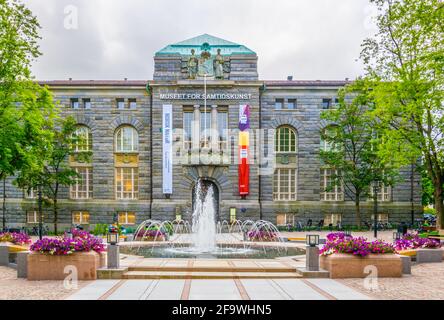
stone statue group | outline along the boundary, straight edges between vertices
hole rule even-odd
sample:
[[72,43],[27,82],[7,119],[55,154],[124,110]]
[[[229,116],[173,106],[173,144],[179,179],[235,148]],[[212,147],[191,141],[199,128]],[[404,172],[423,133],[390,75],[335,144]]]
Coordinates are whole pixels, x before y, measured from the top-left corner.
[[217,54],[213,59],[210,53],[206,50],[202,52],[199,58],[195,56],[195,51],[193,48],[191,51],[191,55],[188,60],[187,66],[188,70],[188,79],[196,79],[197,76],[201,77],[205,76],[213,77],[213,75],[215,79],[224,79],[224,73],[223,69],[224,63],[224,59],[221,53],[221,49],[217,49]]

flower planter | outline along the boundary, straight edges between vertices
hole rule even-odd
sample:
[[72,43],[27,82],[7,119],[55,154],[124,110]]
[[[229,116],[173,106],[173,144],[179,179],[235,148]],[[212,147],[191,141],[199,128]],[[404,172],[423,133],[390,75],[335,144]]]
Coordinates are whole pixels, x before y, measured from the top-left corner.
[[92,251],[88,252],[78,252],[68,255],[52,255],[33,252],[29,254],[27,259],[28,265],[27,276],[28,274],[28,280],[63,280],[70,274],[71,270],[65,273],[65,267],[72,266],[76,268],[78,280],[93,280],[97,279],[97,274],[96,270],[105,266],[105,255]]
[[320,268],[330,271],[330,278],[364,278],[370,275],[363,272],[367,266],[375,266],[377,269],[377,274],[373,274],[373,276],[382,277],[402,277],[402,262],[400,257],[394,254],[370,254],[364,257],[356,256],[349,254],[339,254],[337,253],[326,256],[320,256]]

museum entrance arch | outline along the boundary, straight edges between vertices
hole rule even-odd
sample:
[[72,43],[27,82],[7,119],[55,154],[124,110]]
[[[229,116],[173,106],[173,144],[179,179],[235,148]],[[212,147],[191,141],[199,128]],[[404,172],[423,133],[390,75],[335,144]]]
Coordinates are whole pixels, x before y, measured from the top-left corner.
[[[201,193],[202,192],[200,196],[204,198],[211,185],[212,185],[214,198],[213,197],[216,218],[215,216],[215,221],[219,221],[219,213],[220,195],[218,186],[212,181],[208,179],[200,179],[202,185],[201,189]],[[194,212],[196,201],[196,196],[197,180],[192,189],[192,211]]]

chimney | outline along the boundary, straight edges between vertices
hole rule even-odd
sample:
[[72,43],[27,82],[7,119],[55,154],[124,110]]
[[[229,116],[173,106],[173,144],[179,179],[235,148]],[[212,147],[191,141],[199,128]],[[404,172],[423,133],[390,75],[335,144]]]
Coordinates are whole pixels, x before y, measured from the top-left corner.
[[128,79],[129,78],[124,78],[124,81],[127,81]]
[[72,78],[69,78],[69,81],[72,81]]
[[292,81],[293,80],[293,76],[292,75],[288,75],[290,76],[287,76],[287,81]]

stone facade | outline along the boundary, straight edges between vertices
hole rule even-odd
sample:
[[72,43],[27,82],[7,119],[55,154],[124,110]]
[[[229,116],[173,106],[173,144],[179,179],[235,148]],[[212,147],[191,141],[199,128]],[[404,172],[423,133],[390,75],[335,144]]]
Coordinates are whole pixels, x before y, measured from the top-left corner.
[[[327,125],[320,118],[321,112],[329,112],[322,107],[323,99],[335,99],[338,91],[347,81],[258,81],[257,66],[258,56],[247,48],[235,44],[214,41],[224,48],[224,52],[233,52],[224,56],[224,80],[208,79],[206,93],[247,94],[249,99],[207,100],[208,111],[217,106],[217,110],[227,112],[231,154],[227,155],[228,163],[195,161],[185,164],[175,161],[173,169],[173,194],[167,195],[162,194],[162,115],[163,105],[171,104],[173,108],[173,121],[175,149],[174,156],[183,155],[183,113],[186,108],[203,107],[203,99],[162,99],[161,94],[182,94],[203,93],[203,79],[187,80],[186,57],[183,46],[175,55],[171,50],[156,54],[153,80],[143,81],[52,81],[42,82],[50,87],[62,110],[62,116],[73,115],[78,123],[90,127],[92,135],[93,198],[83,200],[69,199],[69,187],[61,191],[59,221],[63,228],[71,225],[73,211],[87,211],[90,215],[90,227],[98,223],[111,223],[119,212],[129,211],[135,213],[137,223],[149,218],[161,220],[174,220],[179,213],[184,219],[190,219],[192,210],[192,190],[198,178],[205,178],[215,183],[219,192],[219,220],[229,220],[230,208],[236,208],[238,219],[265,219],[275,223],[277,215],[282,213],[295,214],[295,221],[305,222],[310,218],[315,223],[330,213],[341,213],[343,224],[354,224],[354,203],[346,196],[343,201],[321,201],[320,172],[320,130]],[[253,139],[262,131],[272,141],[273,130],[283,125],[291,126],[297,132],[297,195],[295,201],[273,201],[273,168],[266,161],[273,157],[273,151],[266,142]],[[137,200],[116,200],[114,159],[115,133],[121,125],[129,125],[137,130],[139,137],[138,165],[139,177],[139,192]],[[244,198],[239,195],[237,162],[239,107],[243,103],[251,106],[250,131],[250,194]],[[391,222],[410,221],[411,203],[410,167],[400,173],[404,179],[391,189],[389,201],[379,202],[379,212],[387,214]],[[14,187],[11,177],[7,182],[7,222],[9,226],[33,226],[27,223],[26,211],[36,208],[35,200],[24,198],[24,192]],[[413,181],[414,209],[417,215],[422,214],[420,177],[415,172]],[[71,109],[72,98],[80,99],[87,98],[91,100],[91,109]],[[128,99],[136,99],[137,107],[122,110],[117,108],[116,102],[119,97],[127,103]],[[362,205],[363,220],[369,220],[373,210],[373,202],[363,200]],[[45,209],[45,221],[51,226],[52,218],[51,209]],[[278,111],[275,106],[276,99],[283,99],[285,107]],[[295,109],[286,109],[289,99],[296,99]],[[211,46],[212,37],[206,36],[212,51],[218,46]],[[188,51],[193,41],[186,43]]]

